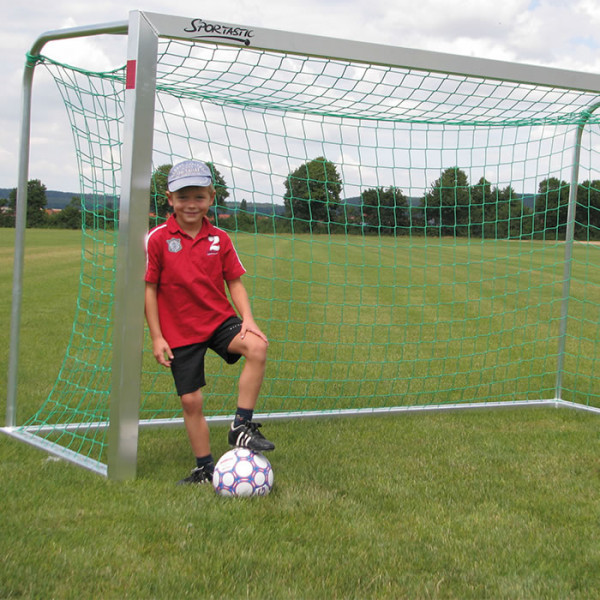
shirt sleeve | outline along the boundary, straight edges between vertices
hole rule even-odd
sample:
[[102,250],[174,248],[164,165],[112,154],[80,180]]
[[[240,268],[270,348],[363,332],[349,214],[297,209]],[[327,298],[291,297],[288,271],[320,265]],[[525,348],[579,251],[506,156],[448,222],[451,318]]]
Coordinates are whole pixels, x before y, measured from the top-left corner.
[[223,266],[223,276],[226,282],[240,277],[247,272],[246,271],[229,236],[225,235],[223,242],[223,249],[224,253]]
[[153,283],[158,284],[160,280],[161,264],[159,253],[160,248],[158,243],[157,236],[153,235],[155,233],[152,229],[147,235],[145,240],[146,252],[146,264],[145,281],[148,283]]

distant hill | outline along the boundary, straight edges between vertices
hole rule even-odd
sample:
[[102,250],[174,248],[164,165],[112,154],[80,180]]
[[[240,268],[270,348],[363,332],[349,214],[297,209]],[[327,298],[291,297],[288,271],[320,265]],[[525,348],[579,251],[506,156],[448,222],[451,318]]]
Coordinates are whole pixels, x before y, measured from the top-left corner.
[[[52,209],[63,209],[71,203],[73,197],[79,198],[79,193],[75,192],[65,192],[53,190],[46,190],[47,208]],[[0,199],[8,199],[9,195],[13,188],[0,188]],[[91,199],[91,195],[88,195]]]
[[[74,196],[80,196],[76,193],[65,192],[50,190],[46,190],[47,207],[53,209],[62,209],[69,204]],[[9,195],[13,188],[0,188],[0,199],[8,199]]]
[[[283,204],[255,203],[249,202],[247,205],[247,212],[254,212],[260,215],[270,216],[277,215],[283,215],[285,212],[285,207]],[[239,207],[240,203],[234,202],[226,202],[226,206],[229,211],[236,211]]]
[[79,197],[79,194],[75,193],[63,192],[51,190],[46,190],[47,206],[48,208],[57,209],[62,209],[66,206],[71,203],[73,197]]
[[[533,210],[535,208],[536,194],[524,194],[522,195],[516,195],[521,201],[525,207]],[[361,195],[356,197],[346,198],[345,201],[347,205],[362,206],[362,199]],[[422,197],[408,197],[408,201],[410,206],[414,207],[418,207],[422,205]]]
[[[347,205],[356,206],[362,206],[362,196],[353,197],[345,198],[344,201]],[[421,206],[422,198],[418,197],[408,197],[407,199],[410,206],[415,207]]]
[[[53,190],[46,190],[47,208],[52,209],[63,209],[71,203],[73,197],[79,198],[79,193],[75,192],[65,192]],[[266,215],[283,215],[286,208],[282,205],[272,205],[268,203],[248,203],[248,209],[253,210],[259,214]],[[8,199],[9,195],[13,188],[0,188],[0,199]],[[229,202],[226,207],[235,210],[238,204],[234,202]],[[85,195],[91,199],[92,195]],[[112,197],[110,202],[112,206]]]
[[521,196],[521,200],[524,206],[532,210],[536,209],[535,208],[536,194],[525,194]]
[[[47,207],[51,209],[62,209],[70,203],[73,197],[79,197],[78,192],[66,192],[51,190],[46,190]],[[272,205],[267,203],[248,203],[249,210],[253,208],[257,213],[267,215],[277,214],[278,215],[284,214],[284,206],[279,204]],[[524,205],[532,210],[535,206],[536,194],[525,194],[520,197]],[[346,205],[360,206],[362,202],[361,196],[345,198]],[[13,188],[0,188],[0,199],[7,199],[12,189]],[[411,206],[416,207],[421,205],[422,199],[415,197],[409,197],[408,199]],[[227,203],[229,209],[234,209],[238,206],[236,202]]]

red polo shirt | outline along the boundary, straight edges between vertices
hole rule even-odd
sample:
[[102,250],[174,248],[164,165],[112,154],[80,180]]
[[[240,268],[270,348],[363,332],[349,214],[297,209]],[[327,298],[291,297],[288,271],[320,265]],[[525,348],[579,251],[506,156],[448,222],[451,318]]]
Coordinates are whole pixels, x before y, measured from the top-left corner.
[[181,230],[175,218],[172,214],[167,222],[152,229],[146,236],[147,264],[145,281],[156,284],[159,316],[162,333],[170,347],[174,348],[208,340],[216,329],[228,318],[237,314],[231,304],[225,290],[225,281],[236,279],[246,272],[227,233],[211,224],[205,216],[200,233],[193,239]]

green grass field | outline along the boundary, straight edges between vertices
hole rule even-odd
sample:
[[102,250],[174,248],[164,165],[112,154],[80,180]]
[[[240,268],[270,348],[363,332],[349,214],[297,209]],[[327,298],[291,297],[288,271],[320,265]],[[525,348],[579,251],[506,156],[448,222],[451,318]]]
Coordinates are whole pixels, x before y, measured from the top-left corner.
[[[274,491],[265,499],[219,500],[209,488],[179,488],[173,484],[193,465],[183,429],[143,430],[140,437],[138,479],[129,483],[114,483],[4,436],[0,436],[0,470],[2,477],[0,598],[600,598],[600,444],[598,415],[555,408],[504,410],[409,414],[404,416],[271,422],[264,426],[278,447],[271,457],[276,479]],[[78,288],[80,234],[75,232],[30,230],[27,239],[19,402],[27,409],[40,403],[51,390],[68,344]],[[0,229],[0,324],[5,332],[9,329],[13,231]],[[224,426],[212,426],[213,453],[220,455],[227,449]],[[581,343],[595,348],[594,329],[584,320],[586,331]],[[593,250],[581,248],[577,258],[581,265],[593,263]],[[8,341],[0,347],[0,364],[7,365]],[[464,253],[473,260],[473,250],[456,248],[453,263]],[[267,293],[267,273],[254,292]],[[587,283],[595,277],[593,269],[584,266]],[[520,256],[519,261],[538,260],[535,253]],[[461,276],[439,268],[437,275]],[[582,379],[591,389],[592,374]],[[4,399],[6,377],[0,379]],[[510,279],[500,283],[510,289]]]

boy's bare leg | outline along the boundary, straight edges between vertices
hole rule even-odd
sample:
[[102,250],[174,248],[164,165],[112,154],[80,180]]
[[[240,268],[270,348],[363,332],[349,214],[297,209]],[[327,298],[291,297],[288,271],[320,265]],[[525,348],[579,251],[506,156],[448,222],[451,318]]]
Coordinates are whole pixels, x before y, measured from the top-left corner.
[[191,446],[195,456],[200,457],[206,456],[211,453],[210,446],[210,436],[208,424],[203,414],[203,396],[200,389],[192,393],[181,396],[181,400],[183,411],[183,416],[186,429]]
[[238,407],[246,409],[254,409],[256,405],[265,373],[267,352],[267,345],[261,338],[249,332],[242,340],[239,334],[234,338],[228,348],[230,352],[240,354],[245,357],[245,363],[239,378],[238,387]]
[[[255,451],[261,452],[275,449],[274,444],[266,439],[258,430],[261,424],[249,420],[256,405],[265,372],[267,348],[267,342],[252,333],[247,333],[244,339],[239,335],[234,338],[229,346],[229,351],[244,355],[245,363],[240,376],[238,390],[238,408],[235,419],[228,434],[228,440],[231,446],[245,447]],[[249,414],[242,415],[243,411]]]

